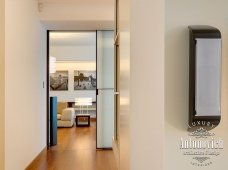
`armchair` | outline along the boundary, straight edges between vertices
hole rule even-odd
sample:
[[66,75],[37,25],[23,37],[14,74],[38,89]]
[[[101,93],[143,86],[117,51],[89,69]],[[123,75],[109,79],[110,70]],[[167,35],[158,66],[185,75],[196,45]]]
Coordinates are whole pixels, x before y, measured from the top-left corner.
[[58,102],[57,111],[57,127],[72,127],[74,123],[74,117],[75,112],[74,108],[68,108],[67,106],[67,102]]

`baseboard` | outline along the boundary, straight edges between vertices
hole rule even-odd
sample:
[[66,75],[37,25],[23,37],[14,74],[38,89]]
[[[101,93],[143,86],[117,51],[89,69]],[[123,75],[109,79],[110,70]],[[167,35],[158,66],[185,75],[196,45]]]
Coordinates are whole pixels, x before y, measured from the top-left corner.
[[42,150],[33,160],[25,169],[26,170],[33,170],[37,162],[38,162],[44,153],[45,155],[47,151],[47,147],[46,147],[43,149]]
[[118,170],[120,169],[120,155],[118,146],[117,142],[113,137],[112,145],[113,151],[117,166]]

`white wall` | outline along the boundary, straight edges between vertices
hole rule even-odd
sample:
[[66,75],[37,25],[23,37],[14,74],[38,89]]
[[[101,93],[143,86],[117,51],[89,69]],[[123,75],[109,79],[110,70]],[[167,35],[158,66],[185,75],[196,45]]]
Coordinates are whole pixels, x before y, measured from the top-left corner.
[[38,16],[37,1],[25,0],[16,1],[12,0],[7,0],[5,3],[6,12],[5,17],[6,22],[5,25],[6,32],[5,36],[6,44],[5,73],[6,79],[5,86],[6,84],[5,96],[6,94],[5,103],[6,108],[5,125],[5,169],[7,170],[24,169],[41,151],[46,145],[46,112],[45,108],[46,98],[46,91],[43,87],[43,83],[46,79],[45,74],[46,48],[46,33],[43,27],[40,25]]
[[74,1],[50,2],[46,2],[42,3],[42,6],[40,14],[41,21],[46,25],[48,29],[57,29],[61,30],[65,29],[72,30],[80,30],[113,29],[114,25],[113,21],[114,19],[114,1],[112,0],[108,0],[106,1],[102,1],[102,3],[95,1],[78,1],[72,2]]
[[120,70],[120,138],[120,170],[146,170],[150,169],[161,170],[163,169],[164,142],[164,1],[159,0],[153,1],[144,0],[140,1],[134,0],[125,0],[120,2]]
[[4,6],[5,1],[1,0],[3,1],[0,1],[0,40],[0,78],[2,83],[0,83],[0,113],[1,117],[0,122],[0,169],[5,169],[4,166],[5,162],[4,158],[5,152],[5,28],[4,30],[5,24],[5,4]]
[[95,100],[96,102],[96,91],[94,90],[74,90],[74,70],[96,70],[96,46],[94,45],[69,45],[66,44],[62,45],[50,45],[50,56],[56,57],[57,62],[56,66],[56,70],[68,70],[69,77],[68,82],[68,91],[50,91],[50,96],[56,96],[58,97],[58,101],[63,101],[74,102],[76,97],[92,97],[94,102]]
[[130,144],[131,150],[130,155],[130,170],[146,170],[150,169],[161,170],[163,169],[164,147],[164,76],[164,0],[153,0],[155,1],[144,0],[140,1],[136,0],[131,0],[131,25],[130,40],[131,45],[130,72],[131,70],[130,77]]
[[[75,20],[108,20],[113,19],[114,15],[114,1],[103,1],[102,3],[92,2],[94,1],[86,2],[87,1],[70,2],[64,1],[64,2],[57,3],[59,2],[49,3],[43,3],[43,7],[41,11],[40,16],[42,20],[70,20],[67,17],[74,21]],[[62,10],[62,13],[58,12]]]
[[119,144],[118,142],[119,148],[119,157],[120,163],[119,161],[120,170],[129,170],[130,168],[130,119],[129,121],[130,113],[130,59],[130,0],[121,0],[123,1],[119,1],[119,25],[119,43],[120,41],[119,50],[119,59],[120,64],[119,69],[120,67],[119,84],[120,97],[119,118]]
[[73,46],[66,45],[60,46],[61,45],[55,46],[56,45],[51,45],[50,48],[50,55],[56,57],[57,61],[88,61],[92,60],[95,61],[96,59],[96,47],[95,45],[87,46],[89,45],[80,46],[71,45]]
[[[228,138],[228,113],[227,106],[228,100],[227,83],[228,79],[227,75],[228,71],[228,49],[226,48],[228,45],[228,21],[227,23],[228,13],[227,8],[228,4],[228,0],[217,0],[219,1],[207,0],[166,0],[166,11],[165,52],[165,80],[166,84],[165,89],[165,133],[166,137],[165,160],[164,164],[165,166],[165,170],[174,170],[181,169],[188,170],[197,169],[204,170],[208,169],[213,170],[226,170],[228,166],[227,156],[228,154],[227,146]],[[197,167],[190,165],[190,158],[183,156],[179,148],[180,138],[183,137],[188,137],[187,127],[188,117],[188,70],[189,64],[188,60],[189,54],[189,44],[188,25],[198,25],[196,24],[205,25],[209,25],[217,27],[222,32],[222,109],[222,116],[220,125],[213,130],[217,137],[221,137],[224,141],[224,148],[221,152],[221,155],[211,159],[213,164],[209,167]]]
[[76,62],[57,62],[56,65],[56,70],[61,70],[68,71],[68,91],[50,91],[50,96],[57,96],[57,100],[60,101],[74,102],[76,97],[92,97],[94,102],[95,100],[96,102],[96,90],[74,90],[74,70],[96,70],[96,62],[94,61],[88,61],[80,62],[74,61]]

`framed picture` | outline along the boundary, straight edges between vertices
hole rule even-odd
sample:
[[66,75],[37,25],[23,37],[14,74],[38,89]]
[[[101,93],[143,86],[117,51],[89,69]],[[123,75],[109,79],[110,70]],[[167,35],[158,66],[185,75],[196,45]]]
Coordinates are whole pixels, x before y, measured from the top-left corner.
[[53,91],[67,91],[68,89],[68,71],[56,71],[56,73],[50,74],[50,90]]
[[74,90],[96,90],[96,71],[89,71],[79,70],[75,70],[74,73]]

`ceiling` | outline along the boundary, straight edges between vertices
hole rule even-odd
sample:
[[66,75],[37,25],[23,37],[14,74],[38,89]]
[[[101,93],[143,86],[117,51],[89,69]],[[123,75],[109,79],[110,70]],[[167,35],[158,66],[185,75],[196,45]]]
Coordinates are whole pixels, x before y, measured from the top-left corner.
[[85,46],[96,45],[96,32],[86,31],[80,32],[76,32],[70,31],[72,32],[61,31],[63,32],[50,32],[50,45],[70,45]]

